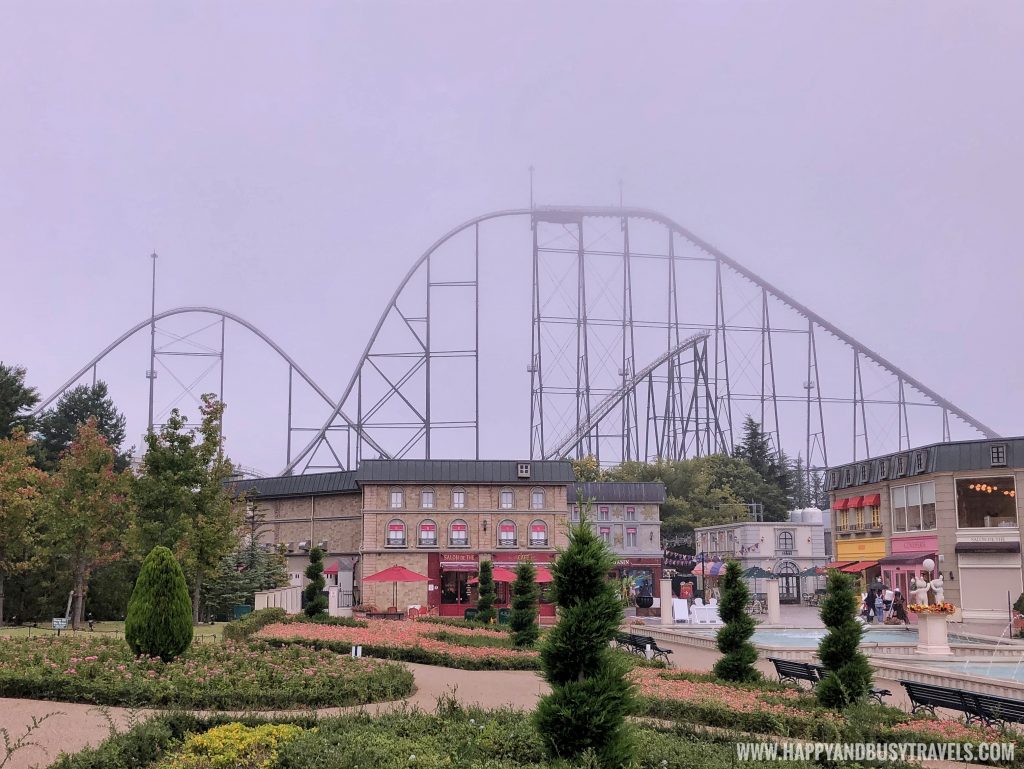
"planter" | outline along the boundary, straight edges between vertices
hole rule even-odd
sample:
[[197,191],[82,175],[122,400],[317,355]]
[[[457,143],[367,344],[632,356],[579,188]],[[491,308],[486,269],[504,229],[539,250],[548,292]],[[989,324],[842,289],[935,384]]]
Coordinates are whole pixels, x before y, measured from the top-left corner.
[[635,601],[638,609],[648,609],[652,607],[654,602],[653,596],[641,595],[637,595]]
[[916,649],[917,654],[933,656],[940,655],[945,657],[953,654],[948,642],[948,615],[943,613],[917,613],[919,640]]

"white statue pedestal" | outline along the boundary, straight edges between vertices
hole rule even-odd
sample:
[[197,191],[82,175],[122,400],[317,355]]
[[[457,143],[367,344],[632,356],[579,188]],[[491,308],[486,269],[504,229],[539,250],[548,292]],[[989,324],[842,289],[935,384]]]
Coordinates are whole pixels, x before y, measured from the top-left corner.
[[767,624],[777,625],[781,624],[780,593],[779,584],[777,579],[766,579],[767,585],[766,591],[767,595]]
[[952,651],[948,642],[948,634],[947,629],[948,615],[935,613],[917,613],[917,623],[919,639],[916,649],[917,654],[934,656],[939,655],[952,656]]
[[660,624],[665,625],[673,625],[672,596],[672,579],[662,579],[660,582]]

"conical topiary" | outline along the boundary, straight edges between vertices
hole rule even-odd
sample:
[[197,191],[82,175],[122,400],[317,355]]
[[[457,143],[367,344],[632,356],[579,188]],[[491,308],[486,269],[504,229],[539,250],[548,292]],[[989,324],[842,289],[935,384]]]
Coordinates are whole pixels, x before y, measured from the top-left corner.
[[714,675],[725,680],[737,682],[755,681],[761,678],[760,672],[754,667],[758,654],[750,640],[755,628],[755,623],[746,610],[749,599],[749,591],[743,579],[740,564],[735,561],[729,561],[721,585],[721,598],[718,611],[725,625],[718,631],[716,639],[718,648],[723,655],[715,664],[713,670]]
[[488,623],[492,622],[496,616],[494,605],[496,594],[493,576],[493,564],[489,559],[480,563],[477,607],[478,611],[476,619],[481,622]]
[[323,575],[323,550],[315,546],[310,552],[310,561],[305,571],[305,575],[308,581],[304,591],[305,604],[304,611],[307,616],[312,618],[326,615],[328,611],[328,602],[323,593],[326,584]]
[[512,586],[510,625],[512,644],[518,647],[531,647],[539,636],[539,628],[537,623],[538,609],[538,589],[535,578],[536,572],[532,563],[525,562],[518,565],[516,571],[516,579]]
[[125,625],[125,638],[134,654],[161,658],[167,663],[185,652],[191,644],[193,636],[191,599],[181,567],[168,547],[158,546],[151,550],[144,561],[129,602]]
[[591,752],[597,764],[605,769],[617,769],[630,763],[633,746],[624,720],[632,706],[632,689],[627,677],[629,662],[609,646],[623,620],[623,607],[615,586],[607,577],[614,567],[615,557],[593,530],[583,512],[580,522],[569,528],[569,544],[552,567],[554,597],[559,607],[559,622],[546,636],[541,645],[541,663],[544,676],[553,690],[539,701],[534,717],[545,748],[551,756],[571,760]]
[[827,581],[827,594],[821,605],[820,616],[828,631],[818,646],[818,656],[828,672],[824,679],[815,687],[815,693],[820,704],[835,709],[842,709],[854,703],[864,700],[870,691],[872,683],[872,672],[869,662],[859,648],[863,627],[856,620],[859,603],[854,588],[853,578],[836,570],[830,570]]

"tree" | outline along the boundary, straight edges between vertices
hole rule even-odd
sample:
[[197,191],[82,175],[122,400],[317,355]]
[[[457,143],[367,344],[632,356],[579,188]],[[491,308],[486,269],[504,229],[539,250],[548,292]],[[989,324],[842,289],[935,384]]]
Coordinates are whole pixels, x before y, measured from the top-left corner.
[[512,596],[510,622],[511,637],[514,647],[531,647],[539,636],[539,628],[537,623],[538,609],[538,588],[536,582],[536,571],[531,562],[521,562],[516,569],[516,579],[512,586]]
[[31,428],[30,410],[39,400],[37,389],[25,385],[26,369],[22,367],[7,365],[0,361],[0,439],[10,438],[17,428],[27,430]]
[[71,620],[73,628],[80,628],[84,618],[84,604],[90,578],[96,568],[120,559],[125,553],[123,540],[132,520],[130,496],[132,478],[129,472],[115,472],[116,454],[99,431],[95,418],[90,418],[79,429],[76,437],[62,457],[53,476],[47,507],[47,531],[50,548],[60,562],[65,563],[72,577],[73,599]]
[[823,474],[816,469],[811,475],[811,481],[809,491],[812,505],[822,510],[828,510],[830,506],[829,494],[825,487]]
[[553,594],[559,608],[559,622],[545,637],[541,645],[541,662],[543,674],[553,690],[540,700],[534,716],[543,744],[550,755],[571,760],[591,750],[600,766],[610,769],[628,765],[632,752],[625,719],[632,706],[632,690],[627,678],[628,662],[609,646],[623,619],[623,608],[615,587],[606,577],[614,566],[615,557],[589,524],[586,511],[581,511],[580,521],[569,528],[569,543],[552,567]]
[[307,616],[312,618],[325,615],[328,610],[328,602],[323,593],[326,584],[323,575],[323,550],[318,547],[312,547],[309,557],[310,561],[305,571],[305,575],[308,581],[304,591],[305,604],[304,611]]
[[570,460],[577,482],[592,482],[602,480],[603,473],[596,457],[592,455],[588,455],[579,459]]
[[133,533],[134,546],[142,553],[159,544],[173,550],[181,563],[191,585],[194,623],[199,623],[203,583],[217,572],[222,558],[238,547],[243,505],[236,504],[227,481],[233,475],[233,465],[224,453],[221,429],[224,407],[211,393],[202,396],[201,423],[198,429],[186,430],[187,420],[175,409],[160,432],[147,435],[141,474],[135,485],[135,497],[138,508],[138,524]]
[[820,616],[828,631],[818,646],[818,655],[828,673],[814,690],[819,703],[829,708],[842,709],[854,703],[864,700],[870,691],[872,683],[872,671],[869,663],[859,646],[864,628],[856,620],[859,603],[853,577],[831,569],[827,579],[827,594],[821,605]]
[[259,550],[252,554],[246,546],[223,557],[217,572],[205,581],[202,590],[205,606],[213,617],[227,617],[233,606],[240,605],[254,606],[254,597],[256,592],[282,587],[288,583],[284,558],[278,553]]
[[4,619],[5,581],[9,578],[22,574],[31,567],[31,534],[37,519],[47,480],[45,474],[34,466],[30,451],[31,442],[22,430],[17,430],[10,438],[0,439],[0,542],[0,627]]
[[181,568],[169,549],[158,545],[146,556],[130,600],[125,625],[125,639],[135,655],[157,656],[168,662],[185,652],[191,644],[193,636],[191,607],[188,588]]
[[792,508],[797,509],[807,508],[812,506],[812,502],[810,490],[808,485],[807,470],[806,466],[803,460],[802,455],[798,454],[796,460],[791,464],[790,481],[791,494],[790,499],[790,504]]
[[130,451],[120,452],[126,436],[126,419],[116,408],[109,395],[106,383],[98,380],[94,386],[81,385],[65,392],[58,400],[56,406],[43,412],[36,422],[35,431],[39,437],[36,446],[39,466],[48,471],[54,471],[61,456],[74,440],[80,425],[93,417],[100,433],[115,453],[115,469],[120,472],[129,466]]
[[493,564],[489,559],[480,563],[477,607],[478,611],[476,619],[481,622],[488,623],[493,622],[496,616],[494,605],[496,598],[495,584],[493,578]]
[[772,521],[786,520],[789,508],[789,471],[787,458],[781,451],[777,452],[772,446],[769,436],[763,432],[760,424],[748,415],[745,420],[743,430],[743,440],[734,448],[733,457],[744,460],[763,480],[765,485],[761,492],[759,501],[763,504],[765,520]]
[[753,666],[757,659],[757,652],[750,640],[755,628],[755,623],[746,610],[750,592],[742,576],[741,564],[737,561],[729,560],[721,584],[720,617],[725,624],[717,633],[716,640],[718,648],[723,655],[715,664],[713,670],[714,675],[727,681],[744,682],[759,680],[762,674]]

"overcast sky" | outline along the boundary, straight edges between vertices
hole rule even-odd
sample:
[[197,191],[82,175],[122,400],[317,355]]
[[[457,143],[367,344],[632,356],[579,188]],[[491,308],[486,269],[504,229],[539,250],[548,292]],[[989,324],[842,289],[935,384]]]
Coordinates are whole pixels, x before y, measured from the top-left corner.
[[[149,314],[149,252],[160,253],[158,308],[205,303],[240,313],[280,342],[333,395],[340,393],[383,307],[412,260],[443,232],[483,211],[528,205],[528,166],[536,166],[536,199],[542,203],[617,203],[621,178],[626,203],[660,210],[788,292],[1003,434],[1024,434],[1022,261],[1024,152],[1024,5],[1018,2],[770,2],[574,3],[383,2],[265,3],[7,3],[0,12],[0,255],[4,307],[0,359],[28,366],[30,381],[47,394],[119,334]],[[100,371],[130,413],[134,437],[144,428],[145,343]],[[274,470],[283,431],[275,429],[230,451],[247,464]],[[508,456],[525,454],[526,428],[509,443]],[[226,390],[242,403],[249,384],[236,378]]]

